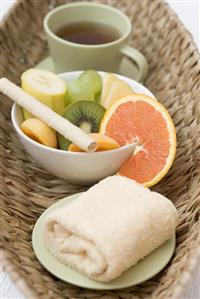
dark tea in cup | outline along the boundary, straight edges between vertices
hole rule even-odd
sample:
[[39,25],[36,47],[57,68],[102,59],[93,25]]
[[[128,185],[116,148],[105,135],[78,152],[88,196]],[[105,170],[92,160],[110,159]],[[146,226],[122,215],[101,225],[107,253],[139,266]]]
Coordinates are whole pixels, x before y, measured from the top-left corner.
[[61,38],[67,41],[80,44],[96,45],[100,44],[104,44],[112,42],[120,38],[120,33],[114,28],[108,25],[103,23],[91,22],[77,22],[73,23],[70,23],[63,26],[57,30],[56,35]]

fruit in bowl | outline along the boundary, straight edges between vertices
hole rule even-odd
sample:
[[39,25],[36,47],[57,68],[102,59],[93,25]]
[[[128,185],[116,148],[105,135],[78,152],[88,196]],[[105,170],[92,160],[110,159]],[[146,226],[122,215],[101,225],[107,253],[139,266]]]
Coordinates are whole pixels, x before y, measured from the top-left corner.
[[[120,145],[113,139],[112,138],[102,134],[95,133],[91,133],[90,136],[92,136],[96,142],[97,143],[97,147],[96,152],[106,151],[116,149],[120,147]],[[68,149],[69,151],[78,152],[82,152],[83,150],[77,146],[75,144],[71,143]]]
[[[100,124],[100,123],[105,112],[106,111],[104,107],[97,103],[93,101],[89,101],[82,100],[78,101],[75,101],[77,102],[71,104],[65,109],[63,113],[63,117],[65,118],[88,134],[91,133],[95,133],[99,132]],[[67,150],[69,145],[70,145],[70,141],[65,138],[60,134],[58,134],[58,138],[59,148],[63,150]]]
[[[35,137],[30,134],[27,136],[21,131],[20,126],[23,128],[23,116],[19,107],[15,104],[12,111],[12,120],[15,128],[19,135],[22,142],[30,154],[45,168],[56,175],[69,181],[84,184],[90,184],[119,171],[119,174],[135,180],[144,185],[149,186],[153,185],[159,181],[167,172],[172,164],[175,155],[176,143],[176,137],[174,125],[167,111],[155,98],[150,91],[140,84],[130,79],[122,76],[89,70],[84,72],[72,72],[59,75],[59,79],[66,83],[66,96],[65,109],[62,116],[94,138],[97,144],[97,152],[91,153],[82,152],[80,148],[65,138],[57,133],[58,149],[47,147],[40,139],[38,144],[37,133]],[[67,88],[71,84],[79,84],[78,94],[76,88]],[[133,149],[131,146],[133,142],[137,142],[137,147]],[[85,97],[86,93],[90,94],[89,98]],[[98,97],[98,104],[96,100]]]
[[[44,70],[33,69],[29,69],[22,74],[21,81],[21,85],[23,90],[29,94],[35,97],[43,103],[59,114],[63,113],[65,107],[65,103],[66,85],[64,81],[55,74],[51,72]],[[25,119],[35,117],[23,108],[23,114]]]

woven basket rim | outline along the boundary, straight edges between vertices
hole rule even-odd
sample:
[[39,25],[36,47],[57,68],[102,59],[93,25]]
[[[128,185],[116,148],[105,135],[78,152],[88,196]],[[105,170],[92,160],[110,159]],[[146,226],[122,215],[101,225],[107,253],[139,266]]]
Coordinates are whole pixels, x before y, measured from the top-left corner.
[[[37,294],[30,288],[28,284],[22,277],[17,270],[17,266],[16,268],[10,261],[10,253],[6,252],[6,250],[1,250],[2,252],[0,253],[3,257],[3,268],[9,275],[11,279],[25,297],[33,299],[38,299]],[[172,299],[180,299],[180,296],[183,294],[184,290],[184,286],[188,284],[192,279],[194,275],[194,271],[196,271],[200,265],[200,237],[198,242],[199,246],[195,249],[193,249],[193,251],[191,255],[191,258],[187,261],[186,265],[187,267],[187,271],[183,272],[181,278],[177,283],[177,289],[175,294]]]
[[[191,254],[190,257],[185,264],[184,272],[180,275],[179,279],[176,284],[176,291],[173,295],[173,299],[179,299],[184,290],[184,285],[188,284],[191,280],[193,276],[195,270],[200,264],[200,232],[197,239],[195,242],[197,246],[191,250]],[[5,249],[1,249],[1,255],[3,259],[3,267],[10,276],[12,280],[26,298],[38,298],[36,294],[28,284],[17,270],[17,268],[11,261],[12,255]],[[163,2],[162,3],[166,7],[168,14],[175,17],[180,30],[184,32],[185,38],[190,41],[190,45],[194,53],[198,58],[196,59],[200,60],[200,54],[198,50],[197,46],[194,42],[192,35],[184,26],[175,12],[171,9],[167,3]],[[6,22],[8,22],[9,18],[14,12],[20,4],[17,0],[12,6],[2,20],[0,27],[4,26]],[[22,0],[20,1],[26,1]]]

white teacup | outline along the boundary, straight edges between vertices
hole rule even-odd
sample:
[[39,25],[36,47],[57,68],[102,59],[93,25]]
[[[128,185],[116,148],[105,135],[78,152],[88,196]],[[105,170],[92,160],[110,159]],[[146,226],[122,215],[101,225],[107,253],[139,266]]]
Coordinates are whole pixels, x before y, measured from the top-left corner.
[[[47,37],[50,52],[56,72],[75,71],[80,69],[91,69],[100,70],[118,73],[120,69],[123,58],[128,57],[134,67],[135,71],[134,77],[138,81],[143,82],[148,72],[148,65],[146,59],[143,54],[136,49],[128,45],[130,35],[133,29],[130,21],[126,15],[119,10],[111,6],[98,3],[82,1],[82,2],[67,3],[54,9],[47,14],[44,20],[44,27]],[[65,26],[82,22],[97,23],[108,26],[105,30],[111,28],[115,29],[119,34],[118,38],[114,41],[101,44],[88,44],[71,42],[62,38],[57,35],[57,31]]]

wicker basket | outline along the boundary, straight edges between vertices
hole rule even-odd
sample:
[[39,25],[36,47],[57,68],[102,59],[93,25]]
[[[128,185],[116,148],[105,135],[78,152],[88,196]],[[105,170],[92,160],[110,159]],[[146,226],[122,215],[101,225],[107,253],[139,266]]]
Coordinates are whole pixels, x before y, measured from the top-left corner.
[[[31,234],[33,226],[37,219],[44,209],[61,197],[80,191],[81,187],[72,185],[53,176],[42,169],[26,154],[15,133],[10,121],[10,114],[11,102],[1,95],[1,173],[2,177],[1,200],[1,212],[2,228],[1,246],[4,250],[4,264],[17,285],[22,289],[27,298],[100,298],[104,299],[121,298],[155,298],[160,299],[175,298],[181,298],[181,293],[190,278],[199,258],[200,244],[200,105],[199,97],[200,91],[200,62],[198,52],[189,33],[185,29],[176,16],[163,1],[154,1],[109,0],[101,2],[116,6],[127,14],[133,23],[134,29],[129,43],[142,51],[148,60],[150,68],[148,77],[145,84],[169,110],[173,118],[177,131],[178,145],[176,159],[167,177],[154,189],[169,197],[176,204],[180,217],[180,224],[177,230],[177,245],[175,254],[167,268],[154,278],[138,286],[118,291],[98,292],[79,288],[58,280],[46,271],[36,259],[31,246]],[[47,55],[47,45],[42,26],[42,20],[49,9],[66,1],[31,0],[23,1],[18,0],[2,23],[0,36],[1,46],[1,76],[5,76],[19,84],[21,72],[34,65]]]

